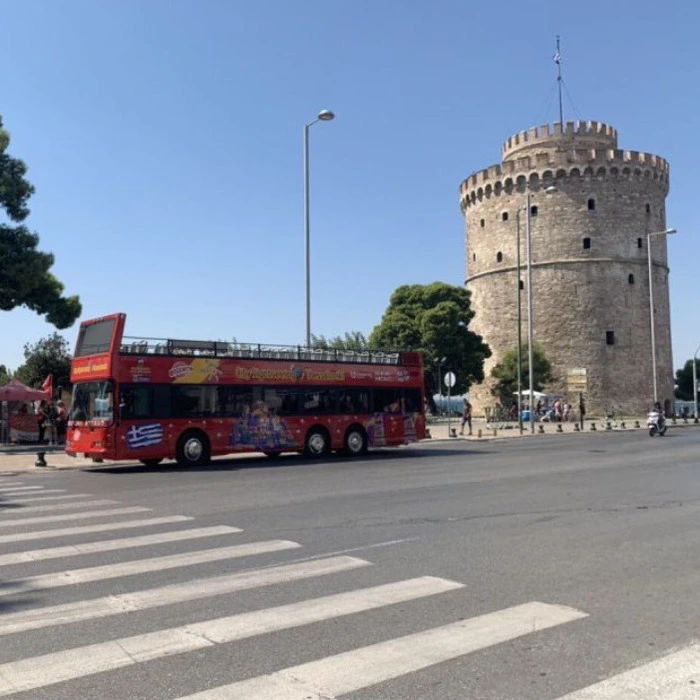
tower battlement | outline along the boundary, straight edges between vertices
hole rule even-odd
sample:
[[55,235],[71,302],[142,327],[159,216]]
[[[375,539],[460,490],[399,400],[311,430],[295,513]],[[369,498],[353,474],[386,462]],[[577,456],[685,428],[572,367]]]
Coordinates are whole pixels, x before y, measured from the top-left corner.
[[607,149],[617,149],[617,131],[614,127],[598,121],[567,122],[563,127],[558,121],[551,125],[547,124],[519,132],[506,140],[502,147],[502,161],[508,161],[534,150]]

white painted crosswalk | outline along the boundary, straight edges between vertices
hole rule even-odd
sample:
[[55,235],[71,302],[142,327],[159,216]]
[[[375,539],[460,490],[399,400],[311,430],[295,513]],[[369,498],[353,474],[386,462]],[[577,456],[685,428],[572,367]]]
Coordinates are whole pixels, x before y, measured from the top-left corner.
[[[341,553],[291,559],[290,554],[304,545],[288,539],[247,540],[251,534],[229,524],[194,524],[192,516],[163,514],[129,520],[131,514],[147,512],[151,509],[85,494],[45,495],[57,490],[2,484],[9,500],[33,505],[0,510],[0,530],[17,530],[0,535],[0,544],[32,543],[20,551],[0,552],[0,636],[41,634],[57,627],[55,639],[64,639],[63,629],[79,630],[82,624],[94,621],[119,633],[106,633],[81,644],[79,634],[67,635],[59,647],[0,662],[0,696],[30,691],[49,692],[52,686],[89,679],[99,687],[101,673],[128,674],[130,668],[141,667],[175,655],[207,654],[216,648],[259,636],[301,632],[312,625],[327,626],[330,635],[338,620],[369,612],[379,616],[399,607],[404,617],[423,600],[457,600],[453,621],[433,627],[417,616],[410,633],[392,637],[389,626],[378,642],[325,655],[321,644],[312,660],[253,675],[204,679],[179,700],[329,700],[431,669],[470,654],[558,627],[575,636],[588,612],[556,603],[529,601],[462,620],[462,610],[468,608],[469,592],[463,583],[422,572],[419,576],[389,581],[371,561]],[[700,645],[693,646],[564,696],[560,700],[626,700],[630,698],[668,698],[674,700],[697,700],[700,686]],[[142,619],[149,610],[216,599],[216,605],[195,606],[199,613],[184,624],[154,624],[123,637],[125,629],[133,632],[123,618]],[[289,590],[293,601],[250,610],[236,604],[236,593],[275,586]],[[338,586],[364,570],[364,576],[381,580],[346,585],[344,591],[318,595],[318,585],[327,580]],[[90,585],[130,577],[127,588],[95,598]],[[148,588],[146,575],[171,570],[174,581]],[[236,570],[206,576],[199,565],[218,562]],[[248,558],[263,555],[288,558],[251,569]],[[50,591],[39,599],[30,598],[13,610],[12,597],[35,591]],[[173,692],[140,689],[135,695],[173,700]],[[51,601],[54,592],[70,587],[75,594],[66,602]],[[311,580],[318,582],[315,594],[299,594],[298,587]],[[119,560],[100,564],[93,558],[110,552]],[[131,536],[113,536],[130,529]],[[91,536],[90,541],[71,540]],[[153,615],[150,620],[168,619]]]

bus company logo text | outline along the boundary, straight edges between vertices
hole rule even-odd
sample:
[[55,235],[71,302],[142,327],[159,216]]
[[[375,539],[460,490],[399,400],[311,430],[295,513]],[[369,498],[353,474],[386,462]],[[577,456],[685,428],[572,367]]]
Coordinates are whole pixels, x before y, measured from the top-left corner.
[[103,363],[93,364],[91,363],[87,365],[83,366],[73,367],[73,375],[80,375],[89,374],[95,372],[103,372],[108,370],[108,362],[101,362]]
[[176,379],[186,377],[193,371],[193,367],[189,364],[184,362],[175,362],[168,372],[170,378]]
[[250,381],[261,380],[267,380],[289,382],[297,382],[302,380],[309,381],[345,381],[345,372],[341,369],[325,369],[303,368],[296,366],[285,368],[235,367],[235,379]]
[[151,368],[144,364],[144,358],[139,358],[136,365],[130,368],[133,382],[151,382]]

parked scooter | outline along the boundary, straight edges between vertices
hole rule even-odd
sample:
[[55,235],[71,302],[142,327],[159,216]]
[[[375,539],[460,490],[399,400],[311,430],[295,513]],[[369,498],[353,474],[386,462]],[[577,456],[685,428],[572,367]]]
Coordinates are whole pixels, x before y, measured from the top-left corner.
[[663,411],[656,409],[648,413],[647,426],[650,436],[652,437],[656,435],[664,436],[668,427],[666,423]]

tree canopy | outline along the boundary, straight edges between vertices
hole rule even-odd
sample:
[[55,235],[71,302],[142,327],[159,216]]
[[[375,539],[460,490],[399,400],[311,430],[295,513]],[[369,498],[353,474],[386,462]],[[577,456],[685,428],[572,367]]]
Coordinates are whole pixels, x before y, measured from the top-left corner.
[[10,372],[4,365],[0,364],[0,387],[5,385],[9,382],[12,377]]
[[[497,381],[492,390],[493,395],[499,397],[502,404],[508,406],[517,393],[518,377],[517,347],[506,353],[500,363],[493,367],[491,374]],[[533,345],[533,389],[541,392],[545,385],[553,379],[551,364],[546,357],[544,350],[541,346]],[[529,386],[529,362],[527,346],[522,346],[521,351],[521,390],[526,390]]]
[[54,386],[68,387],[70,383],[70,377],[71,357],[67,340],[55,332],[33,344],[25,344],[24,349],[25,364],[19,367],[15,373],[16,378],[29,386],[39,388],[48,375],[52,373]]
[[[78,296],[62,297],[64,287],[49,271],[54,263],[54,255],[37,250],[39,239],[38,235],[29,231],[24,225],[14,226],[0,224],[0,310],[9,311],[19,306],[24,306],[46,317],[47,321],[58,328],[65,328],[72,325],[82,311]],[[12,222],[19,223],[29,215],[27,203],[35,189],[25,178],[26,166],[21,160],[9,156],[6,152],[9,142],[9,134],[3,129],[0,117],[0,206]]]
[[[689,401],[693,401],[693,359],[688,359],[682,368],[677,370],[675,377],[676,388],[675,395],[677,399]],[[700,383],[700,362],[696,368],[698,382]]]
[[484,380],[483,363],[492,353],[479,335],[469,330],[468,326],[474,315],[470,303],[471,293],[464,288],[439,282],[426,285],[403,285],[395,290],[380,323],[375,327],[370,335],[369,341],[371,349],[419,350],[423,355],[426,388],[432,409],[432,395],[438,391],[438,366],[443,372],[452,371],[456,374],[456,383],[452,390],[454,394],[463,393],[473,384]]

